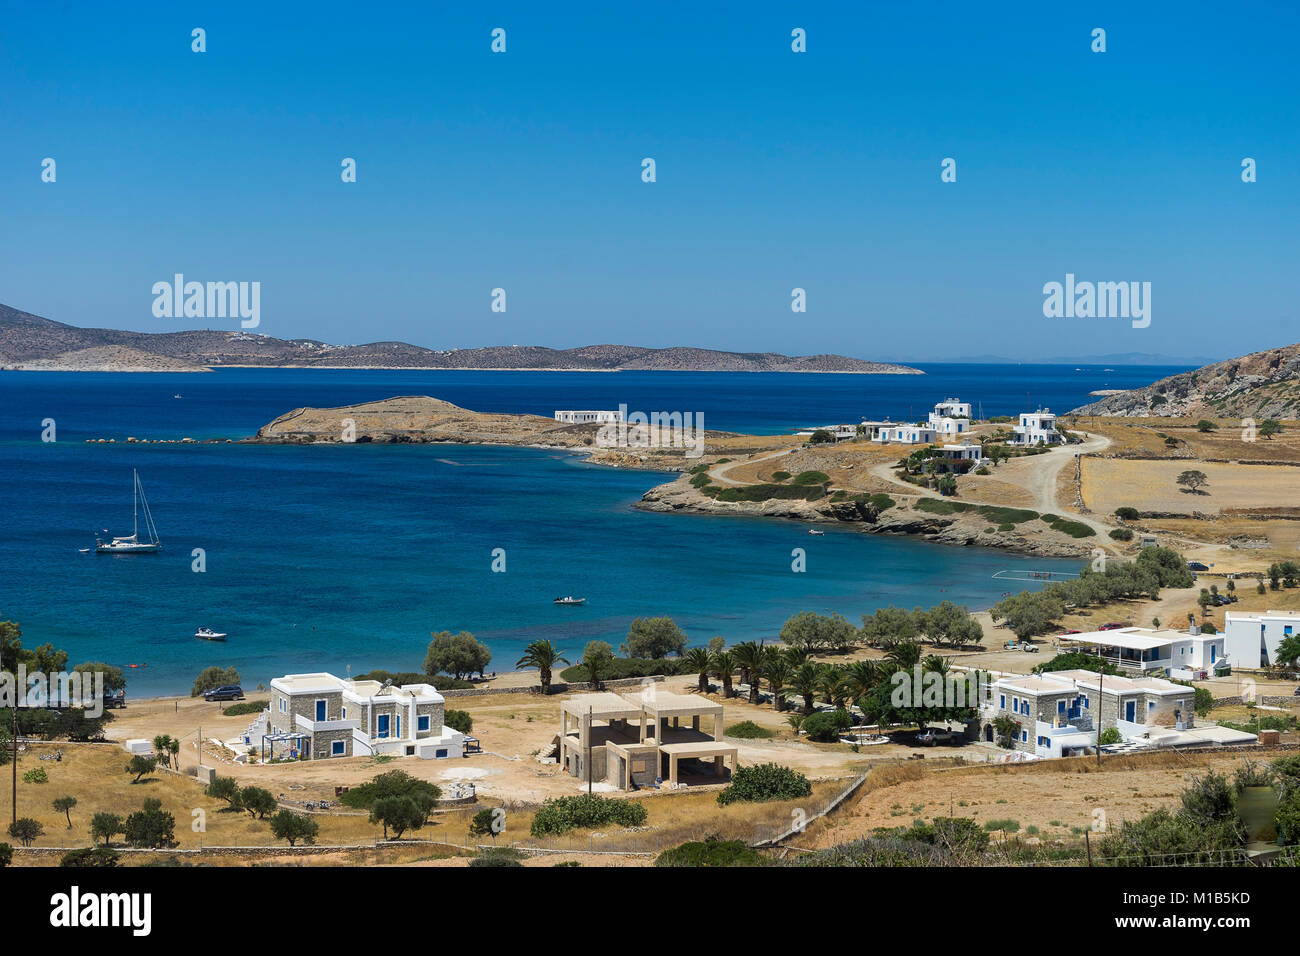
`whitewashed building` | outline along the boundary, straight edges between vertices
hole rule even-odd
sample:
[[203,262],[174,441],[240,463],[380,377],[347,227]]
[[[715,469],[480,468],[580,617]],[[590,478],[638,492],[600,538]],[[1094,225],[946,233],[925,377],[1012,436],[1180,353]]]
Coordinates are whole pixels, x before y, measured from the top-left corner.
[[951,461],[966,461],[979,462],[982,458],[982,445],[967,442],[959,444],[946,444],[940,447],[939,451],[944,458]]
[[1129,627],[1067,635],[1059,639],[1063,649],[1077,649],[1101,658],[1127,672],[1138,675],[1157,675],[1187,679],[1209,674],[1225,656],[1225,634],[1202,634],[1197,626],[1186,631]]
[[1276,665],[1279,645],[1283,640],[1300,632],[1300,612],[1270,611],[1261,614],[1257,613],[1227,612],[1225,616],[1225,629],[1226,649],[1232,666],[1250,669],[1270,668]]
[[556,421],[572,424],[604,423],[617,423],[623,420],[623,410],[558,410],[553,414]]
[[1073,757],[1096,749],[1100,732],[1116,728],[1123,742],[1113,748],[1123,750],[1153,747],[1210,747],[1255,743],[1256,735],[1216,727],[1196,728],[1194,687],[1150,676],[1129,677],[1102,675],[1084,669],[1021,676],[1008,675],[992,683],[979,709],[978,733],[986,743],[997,740],[999,718],[1009,718],[1015,725],[1009,741],[1013,750],[1043,758]]
[[324,672],[288,675],[271,681],[267,732],[261,742],[264,755],[308,759],[355,756],[415,756],[428,759],[464,756],[465,735],[445,725],[445,698],[430,684],[395,685],[376,681],[343,679]]
[[957,435],[967,433],[971,428],[971,403],[962,402],[955,398],[948,398],[934,406],[928,417],[928,423],[941,435]]
[[1065,437],[1056,430],[1056,415],[1047,409],[1039,409],[1033,412],[1023,413],[1019,416],[1019,423],[1014,426],[1012,443],[1027,445],[1052,445],[1062,443]]
[[873,427],[871,441],[883,444],[903,444],[908,445],[931,444],[938,440],[938,434],[934,428],[926,424],[886,423]]

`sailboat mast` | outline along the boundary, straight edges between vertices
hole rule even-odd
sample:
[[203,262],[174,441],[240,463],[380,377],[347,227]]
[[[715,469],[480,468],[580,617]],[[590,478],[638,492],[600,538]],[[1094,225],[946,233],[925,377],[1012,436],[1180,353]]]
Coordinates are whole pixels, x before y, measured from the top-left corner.
[[133,468],[133,536],[138,535],[138,519],[137,510],[138,506],[139,486],[138,472]]

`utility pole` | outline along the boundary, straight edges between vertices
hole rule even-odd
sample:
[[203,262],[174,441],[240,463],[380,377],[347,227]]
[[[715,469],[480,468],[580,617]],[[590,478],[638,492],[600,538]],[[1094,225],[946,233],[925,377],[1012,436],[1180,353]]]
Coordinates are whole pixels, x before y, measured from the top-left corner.
[[593,786],[592,782],[593,776],[591,761],[591,742],[592,720],[593,709],[590,705],[587,724],[587,737],[586,768],[588,776],[588,794],[591,795],[593,791]]
[[[1104,677],[1105,657],[1100,657],[1098,692],[1098,707],[1096,711],[1097,729],[1097,761],[1098,767],[1100,770],[1102,758],[1101,742],[1102,728],[1102,717],[1104,705],[1103,693],[1102,692]],[[1100,656],[1101,648],[1099,644],[1098,648]]]
[[17,818],[16,807],[16,776],[18,753],[18,739],[17,700],[15,699],[12,711],[12,769],[12,816],[11,823],[16,823]]

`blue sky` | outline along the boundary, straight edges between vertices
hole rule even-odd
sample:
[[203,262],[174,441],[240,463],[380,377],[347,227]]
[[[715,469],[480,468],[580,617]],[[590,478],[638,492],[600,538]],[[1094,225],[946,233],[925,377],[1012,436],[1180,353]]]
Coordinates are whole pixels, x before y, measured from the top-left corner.
[[[566,4],[423,4],[11,4],[0,37],[0,302],[73,324],[161,331],[238,322],[154,318],[150,286],[179,272],[199,281],[260,281],[263,333],[349,343],[401,339],[432,347],[611,342],[941,361],[991,353],[1027,359],[1133,351],[1223,357],[1297,341],[1300,121],[1294,4],[1260,4],[1241,12],[1210,4]],[[1152,282],[1152,325],[1136,330],[1124,319],[1045,319],[1042,286],[1070,272],[1086,280]],[[1242,157],[1257,159],[1258,183],[1240,181]],[[793,287],[807,289],[808,313],[790,312]],[[207,29],[207,53],[191,53],[191,28]],[[790,52],[792,28],[807,30],[808,53]],[[358,182],[340,182],[342,158],[357,159]],[[944,157],[957,159],[957,183],[939,182]],[[507,53],[489,51],[492,28],[507,30]],[[42,158],[57,160],[57,183],[40,182]],[[1090,52],[1092,28],[1107,29],[1107,52]],[[507,312],[489,311],[492,288],[506,288]],[[658,182],[641,182],[641,158],[655,158]]]

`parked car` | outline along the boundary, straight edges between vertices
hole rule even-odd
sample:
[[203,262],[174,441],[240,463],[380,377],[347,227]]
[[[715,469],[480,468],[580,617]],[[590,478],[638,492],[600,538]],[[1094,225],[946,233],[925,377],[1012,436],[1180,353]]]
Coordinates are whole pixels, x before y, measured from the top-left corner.
[[1030,643],[1026,643],[1020,646],[1024,652],[1033,653],[1038,653],[1039,649],[1038,645]]
[[917,743],[926,746],[932,746],[939,743],[951,744],[958,741],[959,737],[956,732],[933,728],[930,728],[917,736]]
[[1300,697],[1300,687],[1297,687],[1294,693],[1294,696]]
[[224,685],[203,692],[203,699],[210,701],[232,701],[245,699],[245,696],[240,685]]
[[1019,649],[1021,645],[1017,641],[1012,640],[1004,643],[1004,649],[1012,650]]
[[126,705],[125,693],[123,689],[116,692],[105,691],[103,695],[103,705],[104,709],[109,709],[124,708]]
[[1120,629],[1126,626],[1125,624],[1112,622],[1104,625],[1099,628],[1099,631],[1107,631],[1116,629]]
[[1207,571],[1209,570],[1209,566],[1201,562],[1191,561],[1187,563],[1187,567],[1195,572]]

